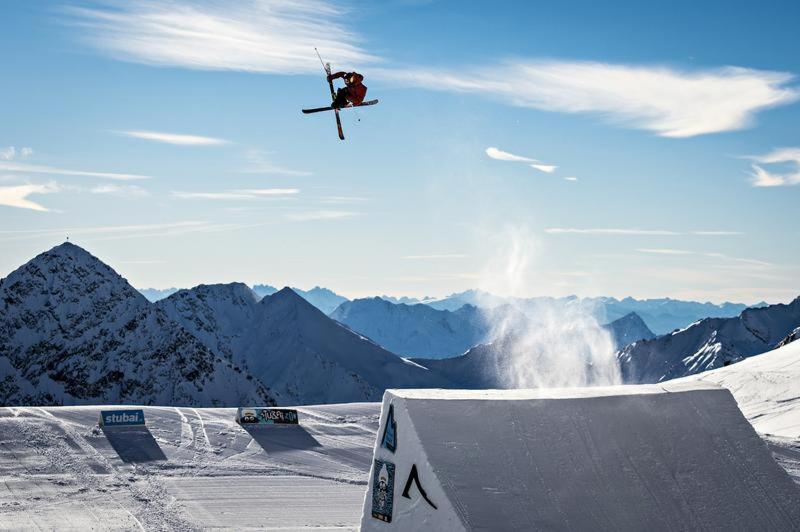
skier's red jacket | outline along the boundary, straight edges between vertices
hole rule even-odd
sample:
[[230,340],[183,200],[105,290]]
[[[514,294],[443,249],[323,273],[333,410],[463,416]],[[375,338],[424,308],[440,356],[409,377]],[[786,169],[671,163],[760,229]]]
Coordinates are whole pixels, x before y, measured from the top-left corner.
[[331,79],[344,78],[348,91],[347,100],[354,106],[360,105],[364,101],[367,91],[367,87],[362,83],[364,78],[361,74],[354,72],[350,73],[340,72],[331,75]]

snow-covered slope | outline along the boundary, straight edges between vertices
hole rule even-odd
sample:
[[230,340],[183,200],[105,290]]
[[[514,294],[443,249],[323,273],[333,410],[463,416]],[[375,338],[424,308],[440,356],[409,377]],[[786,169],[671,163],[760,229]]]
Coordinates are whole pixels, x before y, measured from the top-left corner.
[[604,326],[613,336],[617,349],[624,347],[634,342],[642,340],[648,340],[654,338],[655,334],[649,329],[645,323],[634,311]]
[[694,381],[712,382],[729,389],[733,394],[741,410],[759,432],[766,435],[773,435],[800,441],[800,342],[794,342],[772,351],[751,357],[738,363],[714,370],[676,380],[671,382]]
[[385,389],[390,387],[447,386],[447,381],[416,365],[400,358],[329,318],[288,287],[260,300],[243,284],[229,284],[199,287],[179,292],[158,303],[159,307],[193,333],[210,349],[222,356],[231,356],[234,361],[264,383],[282,404],[310,404],[378,400]]
[[[376,297],[368,299],[357,299],[341,305],[329,316],[361,334],[365,335],[392,352],[405,356],[433,358],[444,358],[462,354],[474,345],[491,341],[492,324],[505,317],[498,314],[513,311],[508,306],[490,310],[481,310],[471,305],[465,305],[454,311],[435,309],[423,304],[395,304],[380,298]],[[518,315],[518,321],[523,325],[525,317]]]
[[626,347],[618,353],[623,375],[628,382],[658,382],[721,367],[725,365],[769,350],[775,347],[800,324],[800,297],[787,305],[781,304],[744,310],[737,318],[710,318],[699,321],[682,330],[647,341],[637,342]]
[[39,255],[0,281],[0,404],[55,404],[126,403],[184,405],[236,405],[244,401],[270,401],[267,392],[221,357],[216,356],[191,334],[167,317],[108,266],[78,246],[67,242]]

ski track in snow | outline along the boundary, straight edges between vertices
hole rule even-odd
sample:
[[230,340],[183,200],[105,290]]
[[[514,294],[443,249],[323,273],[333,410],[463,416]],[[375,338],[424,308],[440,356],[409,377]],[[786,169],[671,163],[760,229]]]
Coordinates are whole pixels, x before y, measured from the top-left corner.
[[356,529],[360,516],[380,408],[379,404],[351,404],[300,408],[301,426],[244,429],[234,422],[235,410],[174,407],[144,407],[148,428],[129,432],[97,427],[100,407],[0,408],[0,529],[82,530],[95,529],[153,530],[242,529]]

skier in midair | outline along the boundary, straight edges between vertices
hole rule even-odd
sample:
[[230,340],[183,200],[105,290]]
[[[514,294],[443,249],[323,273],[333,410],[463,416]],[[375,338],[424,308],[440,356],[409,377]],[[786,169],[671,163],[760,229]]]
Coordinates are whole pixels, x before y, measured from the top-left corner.
[[346,86],[338,89],[336,96],[331,106],[335,109],[341,109],[349,105],[356,106],[360,105],[364,100],[368,88],[362,83],[364,78],[362,75],[356,72],[336,72],[328,76],[328,81],[333,81],[334,79],[343,78]]

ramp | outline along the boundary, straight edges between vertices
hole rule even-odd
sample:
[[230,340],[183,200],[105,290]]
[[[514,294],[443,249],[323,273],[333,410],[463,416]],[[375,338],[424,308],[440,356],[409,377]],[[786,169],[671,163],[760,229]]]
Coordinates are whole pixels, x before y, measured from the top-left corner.
[[384,395],[381,419],[361,522],[362,530],[700,530],[800,530],[800,492],[740,412],[729,390],[705,383],[675,384],[546,390],[388,390]]

